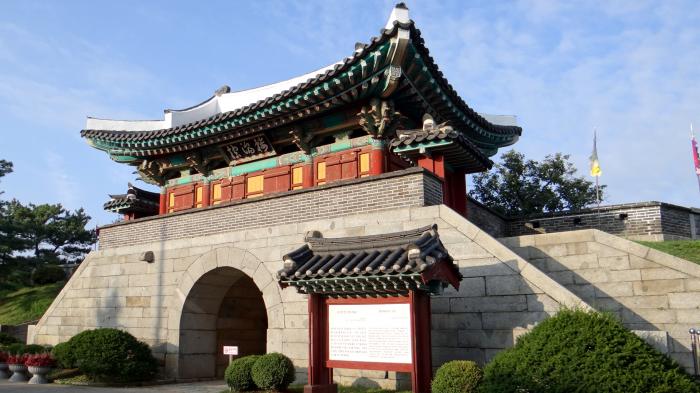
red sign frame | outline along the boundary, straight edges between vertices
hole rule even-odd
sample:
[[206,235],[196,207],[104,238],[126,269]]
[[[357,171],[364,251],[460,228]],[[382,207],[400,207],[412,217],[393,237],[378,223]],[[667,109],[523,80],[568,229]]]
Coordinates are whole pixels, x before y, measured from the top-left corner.
[[[369,370],[386,371],[409,372],[413,372],[413,363],[392,363],[376,362],[352,361],[330,360],[330,345],[329,318],[325,319],[325,338],[326,342],[325,349],[325,363],[327,368],[340,368]],[[409,296],[400,296],[402,297],[379,298],[329,298],[325,300],[325,305],[326,315],[329,315],[329,305],[360,305],[383,304],[407,304],[411,306],[410,313],[411,317],[410,324],[410,337],[415,337],[413,322],[414,312]],[[411,344],[411,358],[414,359],[415,347]]]

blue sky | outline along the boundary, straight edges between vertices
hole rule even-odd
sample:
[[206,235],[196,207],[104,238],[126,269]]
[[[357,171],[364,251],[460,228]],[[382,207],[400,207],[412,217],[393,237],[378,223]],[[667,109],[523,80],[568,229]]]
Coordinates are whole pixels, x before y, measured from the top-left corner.
[[[316,69],[351,55],[356,41],[366,42],[382,28],[394,3],[383,1],[325,1],[209,1],[205,2],[163,1],[3,1],[0,5],[0,157],[14,161],[16,171],[2,180],[0,189],[24,202],[60,202],[70,208],[85,207],[99,225],[111,222],[117,217],[101,210],[108,193],[121,193],[134,177],[132,168],[111,162],[105,154],[87,146],[79,135],[87,117],[149,119],[162,119],[163,109],[188,107],[207,98],[224,83],[237,90],[283,80]],[[700,8],[695,1],[633,1],[512,1],[407,1],[412,16],[442,71],[468,104],[480,112],[517,115],[524,132],[515,148],[536,159],[555,152],[568,153],[584,175],[587,171],[593,128],[598,127],[598,148],[603,172],[602,183],[609,185],[607,203],[659,200],[684,205],[700,206],[688,135],[689,122],[700,123]]]

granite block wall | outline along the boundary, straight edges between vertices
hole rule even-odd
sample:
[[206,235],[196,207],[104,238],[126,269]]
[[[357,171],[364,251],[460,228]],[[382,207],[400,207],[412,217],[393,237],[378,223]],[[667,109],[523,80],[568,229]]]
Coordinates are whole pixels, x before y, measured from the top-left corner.
[[674,257],[598,230],[584,230],[549,234],[524,236],[501,239],[504,244],[581,298],[597,310],[610,312],[616,315],[630,330],[668,333],[668,340],[665,346],[670,356],[691,372],[692,368],[688,329],[700,327],[700,265]]

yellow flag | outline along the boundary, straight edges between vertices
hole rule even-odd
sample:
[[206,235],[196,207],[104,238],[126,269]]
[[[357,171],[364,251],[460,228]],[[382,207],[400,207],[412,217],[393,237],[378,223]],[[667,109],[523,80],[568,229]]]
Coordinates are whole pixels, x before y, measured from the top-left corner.
[[594,131],[594,136],[593,151],[589,159],[590,159],[590,166],[591,164],[590,172],[591,176],[595,177],[599,177],[602,173],[597,153],[597,140],[596,134]]

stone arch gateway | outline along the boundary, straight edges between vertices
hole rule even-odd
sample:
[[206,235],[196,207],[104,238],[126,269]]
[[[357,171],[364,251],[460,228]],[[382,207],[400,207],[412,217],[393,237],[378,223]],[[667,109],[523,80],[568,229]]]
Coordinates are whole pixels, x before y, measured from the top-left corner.
[[170,364],[167,371],[179,379],[194,379],[222,377],[228,361],[220,352],[223,345],[239,346],[240,356],[266,353],[268,318],[274,318],[279,316],[268,316],[268,308],[264,298],[280,298],[276,285],[267,285],[273,280],[261,261],[251,253],[232,247],[221,247],[202,254],[182,274],[182,278],[169,307],[169,330],[178,334],[171,334],[171,343],[177,355],[176,364]]

